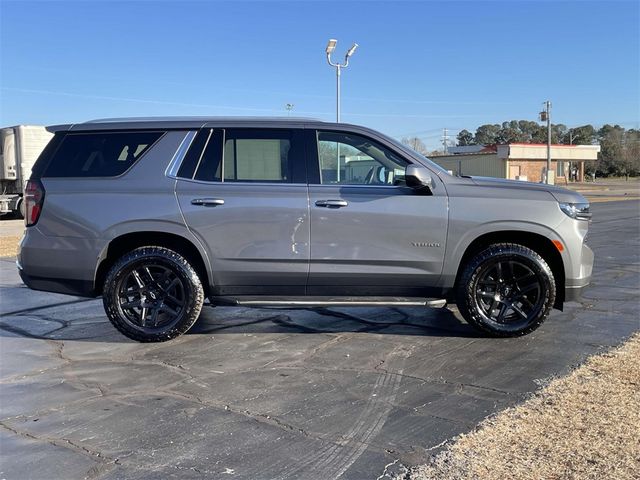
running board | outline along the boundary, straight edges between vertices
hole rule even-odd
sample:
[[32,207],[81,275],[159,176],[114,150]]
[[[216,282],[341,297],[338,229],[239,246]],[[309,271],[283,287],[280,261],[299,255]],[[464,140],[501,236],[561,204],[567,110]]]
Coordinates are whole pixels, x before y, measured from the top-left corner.
[[272,306],[305,307],[352,306],[426,306],[434,308],[440,308],[446,306],[446,299],[433,299],[414,297],[323,297],[298,296],[286,297],[237,296],[233,297],[225,296],[215,296],[210,299],[213,305],[225,306],[274,307]]

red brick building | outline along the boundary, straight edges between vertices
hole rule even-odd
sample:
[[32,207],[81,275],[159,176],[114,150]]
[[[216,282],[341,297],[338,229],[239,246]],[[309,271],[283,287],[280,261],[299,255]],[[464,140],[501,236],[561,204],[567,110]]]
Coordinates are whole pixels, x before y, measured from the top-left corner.
[[[527,180],[533,182],[540,182],[544,179],[547,165],[547,144],[521,144],[498,145],[497,152],[497,157],[505,162],[506,178]],[[600,150],[600,145],[555,145],[551,146],[551,183],[559,182],[563,183],[569,180],[584,181],[585,162],[596,161]]]
[[[536,182],[541,182],[545,177],[546,170],[547,144],[525,144],[515,143],[505,145],[475,146],[464,149],[455,148],[454,152],[461,152],[446,155],[432,156],[431,159],[454,174],[477,176],[484,176]],[[568,181],[584,181],[585,162],[591,162],[596,161],[601,147],[597,145],[551,145],[551,183],[564,183]]]

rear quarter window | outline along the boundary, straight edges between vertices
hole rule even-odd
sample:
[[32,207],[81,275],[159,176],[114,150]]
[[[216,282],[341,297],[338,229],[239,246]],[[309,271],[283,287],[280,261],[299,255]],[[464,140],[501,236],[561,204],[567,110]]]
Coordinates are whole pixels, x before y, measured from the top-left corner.
[[43,175],[45,177],[114,177],[122,174],[141,158],[144,153],[165,133],[160,131],[140,131],[138,132],[105,132],[83,133],[68,133],[61,140],[57,149],[49,162]]

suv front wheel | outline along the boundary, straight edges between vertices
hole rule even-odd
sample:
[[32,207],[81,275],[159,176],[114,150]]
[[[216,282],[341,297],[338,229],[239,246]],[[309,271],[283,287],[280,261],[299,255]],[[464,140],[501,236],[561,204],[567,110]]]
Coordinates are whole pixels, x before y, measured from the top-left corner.
[[163,247],[150,246],[136,249],[121,257],[110,270],[105,280],[103,291],[103,303],[108,318],[117,329],[127,337],[140,342],[160,342],[172,339],[188,331],[198,318],[204,301],[204,293],[202,284],[195,270],[185,258],[176,252]]
[[475,255],[466,265],[460,277],[456,293],[458,309],[467,322],[482,332],[501,337],[508,337],[525,335],[537,329],[548,316],[554,304],[556,292],[555,279],[549,266],[539,254],[528,248],[518,244],[505,243],[493,245]]

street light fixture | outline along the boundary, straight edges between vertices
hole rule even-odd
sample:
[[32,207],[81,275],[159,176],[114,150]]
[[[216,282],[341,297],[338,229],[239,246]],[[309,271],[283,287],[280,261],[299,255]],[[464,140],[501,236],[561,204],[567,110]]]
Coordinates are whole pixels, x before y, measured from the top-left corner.
[[336,68],[336,122],[340,123],[340,83],[341,69],[348,67],[349,59],[354,53],[358,46],[355,42],[350,49],[346,53],[344,62],[343,64],[332,62],[331,55],[334,51],[338,41],[334,39],[329,39],[326,49],[327,61],[331,67]]
[[330,55],[335,50],[337,42],[338,41],[334,39],[330,39],[327,46],[326,51],[327,55]]
[[287,109],[288,115],[289,117],[290,115],[290,114],[293,109],[295,105],[290,103],[287,103],[285,106],[286,111]]
[[356,49],[357,49],[358,45],[359,44],[355,43],[354,44],[347,52],[345,58],[347,59],[352,56]]

